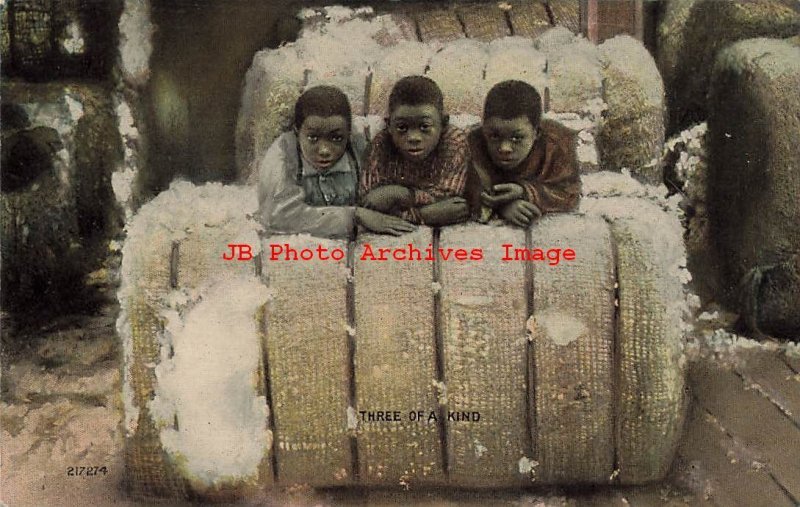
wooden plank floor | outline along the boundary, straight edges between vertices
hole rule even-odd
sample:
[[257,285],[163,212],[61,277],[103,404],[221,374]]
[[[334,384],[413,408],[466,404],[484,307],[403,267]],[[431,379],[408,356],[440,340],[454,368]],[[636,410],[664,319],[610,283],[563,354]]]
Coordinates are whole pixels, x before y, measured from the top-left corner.
[[535,488],[523,491],[515,490],[488,491],[426,490],[410,491],[357,489],[322,492],[329,505],[420,505],[429,506],[474,505],[611,506],[635,507],[705,505],[711,506],[788,507],[800,505],[800,361],[779,351],[755,348],[738,350],[734,355],[726,354],[725,358],[705,357],[689,364],[689,380],[692,401],[674,463],[668,478],[661,483],[635,487],[604,487],[575,490],[560,488]]

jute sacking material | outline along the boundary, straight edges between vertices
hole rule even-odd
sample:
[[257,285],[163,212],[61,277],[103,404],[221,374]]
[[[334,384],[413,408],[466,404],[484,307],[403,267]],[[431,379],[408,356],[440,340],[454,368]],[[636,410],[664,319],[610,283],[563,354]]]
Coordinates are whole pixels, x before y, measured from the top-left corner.
[[463,25],[466,36],[470,38],[488,42],[492,40],[506,36],[511,35],[507,21],[504,12],[497,4],[491,3],[479,4],[458,8],[456,12],[459,19]]
[[[361,236],[356,243],[354,264],[355,342],[355,382],[356,410],[374,413],[381,410],[399,412],[399,421],[386,422],[358,419],[358,453],[361,483],[379,485],[444,483],[441,440],[436,419],[428,419],[429,414],[438,410],[436,357],[433,304],[435,290],[433,284],[433,264],[428,261],[376,261],[361,257],[368,253],[367,247],[402,248],[410,243],[421,249],[432,243],[432,230],[423,226],[415,232],[396,238],[368,235]],[[422,419],[412,420],[408,415],[419,411],[424,414]]]
[[453,9],[436,9],[434,10],[417,12],[415,16],[421,42],[427,43],[436,41],[443,42],[447,42],[466,37],[465,36],[462,25],[455,13]]
[[732,42],[755,37],[785,37],[796,35],[800,27],[800,12],[793,0],[724,1],[706,0],[671,0],[666,4],[663,17],[658,26],[658,63],[666,86],[669,108],[669,132],[675,133],[695,122],[703,121],[710,112],[705,105],[712,71],[717,53]]
[[[663,137],[661,81],[644,48],[630,39],[616,39],[604,45],[602,50],[563,27],[557,27],[545,32],[531,44],[528,39],[513,37],[496,39],[489,43],[463,38],[445,43],[438,41],[430,44],[402,41],[391,47],[381,46],[374,38],[388,22],[375,20],[356,19],[338,24],[329,23],[292,44],[258,53],[247,75],[237,127],[237,169],[242,180],[253,177],[254,160],[261,156],[280,132],[291,127],[293,104],[303,89],[314,84],[331,84],[339,87],[349,96],[355,115],[362,112],[385,116],[391,86],[402,76],[423,73],[435,80],[444,92],[446,113],[480,115],[486,93],[496,82],[506,79],[520,79],[535,85],[543,97],[545,110],[553,114],[575,117],[567,121],[580,125],[583,149],[581,165],[587,172],[599,169],[619,170],[626,166],[643,179],[659,179],[658,166],[639,169],[659,154],[655,148]],[[600,155],[595,150],[595,137],[602,128],[603,110],[608,118]],[[345,49],[357,43],[361,49],[356,56]]]
[[536,38],[552,26],[544,4],[540,2],[518,1],[510,2],[512,8],[507,12],[510,20],[514,35],[531,38]]
[[[508,486],[530,484],[533,479],[528,469],[521,472],[519,462],[523,457],[530,458],[530,438],[527,425],[526,352],[527,341],[525,325],[527,317],[526,287],[524,263],[502,261],[502,244],[525,245],[525,231],[508,227],[467,225],[442,229],[440,248],[483,249],[484,259],[478,262],[442,262],[440,266],[442,349],[446,392],[448,464],[450,483],[464,486]],[[481,418],[475,422],[475,413]],[[458,416],[449,417],[451,411]]]
[[537,478],[545,483],[604,483],[611,477],[614,462],[615,380],[614,346],[616,337],[615,290],[616,277],[613,238],[605,221],[597,217],[584,217],[569,215],[555,215],[541,220],[531,229],[532,241],[537,247],[571,249],[577,254],[575,260],[552,265],[542,262],[533,264],[531,275],[533,313],[527,323],[532,337],[531,378],[531,411],[535,416],[533,435],[540,471]]
[[[769,39],[752,39],[735,43],[720,53],[713,70],[710,93],[708,130],[709,164],[708,188],[710,221],[714,235],[711,239],[724,270],[723,276],[732,281],[728,297],[732,299],[738,282],[752,269],[766,270],[787,261],[800,250],[800,202],[797,197],[800,192],[800,155],[795,144],[800,128],[800,47],[781,40]],[[766,332],[775,331],[783,333],[800,330],[800,311],[796,308],[785,317],[761,318],[758,325]],[[770,303],[762,300],[761,304],[777,304],[782,306],[796,298],[796,287],[788,279],[782,290],[776,285],[761,295],[786,301]]]
[[268,237],[264,241],[265,262],[264,271],[273,298],[267,305],[265,343],[268,365],[268,375],[274,408],[277,472],[278,481],[286,484],[305,483],[316,486],[342,484],[352,481],[352,460],[347,423],[349,383],[347,297],[347,280],[350,273],[345,261],[302,261],[270,260],[272,245],[286,245],[297,250],[321,246],[330,249],[347,247],[344,240],[327,240],[304,235]]
[[[123,400],[125,408],[126,444],[125,448],[126,484],[131,495],[138,498],[166,497],[192,499],[201,496],[205,498],[236,498],[253,491],[272,480],[268,460],[264,459],[252,474],[240,479],[216,480],[199,479],[186,468],[187,462],[177,450],[165,447],[164,435],[179,430],[180,419],[178,411],[171,419],[164,417],[165,407],[182,401],[174,397],[158,396],[159,386],[158,368],[173,363],[175,342],[166,329],[171,316],[174,325],[187,315],[185,304],[209,288],[201,277],[206,276],[224,281],[240,279],[252,270],[252,263],[226,262],[221,258],[229,242],[252,244],[257,254],[257,225],[247,218],[247,212],[257,207],[254,191],[212,184],[198,188],[188,183],[175,183],[171,188],[143,207],[127,226],[128,237],[124,246],[121,272],[122,282],[119,292],[120,310],[117,328],[123,343],[124,363]],[[263,396],[264,388],[261,372],[254,370],[252,387]],[[192,250],[199,247],[204,253],[186,254],[187,246]],[[197,262],[198,270],[180,268]],[[186,385],[194,385],[192,378],[185,378]],[[181,244],[186,245],[181,261]],[[251,322],[256,320],[256,314],[250,316]],[[252,339],[258,341],[258,336],[254,333]]]
[[[231,187],[179,184],[143,207],[130,226],[124,253],[119,327],[125,353],[125,407],[128,479],[132,492],[141,497],[222,498],[245,496],[270,484],[274,475],[280,484],[342,485],[450,484],[468,487],[566,483],[643,482],[662,478],[671,460],[684,409],[681,339],[686,327],[685,263],[677,218],[664,208],[667,204],[627,175],[600,173],[586,177],[581,214],[545,217],[528,232],[500,225],[463,225],[442,230],[438,242],[427,227],[400,238],[365,235],[353,244],[301,235],[268,237],[261,243],[247,235],[257,230],[240,210],[255,212],[255,196]],[[187,340],[201,340],[205,331],[196,327],[200,316],[217,326],[246,327],[245,338],[262,344],[261,369],[229,392],[234,400],[249,392],[264,418],[252,441],[264,446],[262,459],[243,476],[218,477],[226,464],[198,462],[192,435],[179,433],[196,419],[180,421],[199,402],[190,382],[176,382]],[[219,281],[230,294],[252,282],[254,263],[222,261],[215,271],[212,246],[203,246],[201,236],[215,244],[228,233],[240,243],[261,244],[261,290],[270,290],[264,310],[245,317],[219,297]],[[481,249],[481,260],[372,260],[366,248],[407,249],[409,243],[424,251],[426,247]],[[574,249],[576,260],[558,263],[506,260],[504,246]],[[288,250],[348,248],[350,260],[287,260]],[[212,286],[201,281],[219,272],[225,276]],[[390,419],[374,417],[379,411],[399,412]],[[186,399],[169,397],[181,385]],[[182,255],[184,245],[200,252],[193,256]],[[202,235],[207,228],[229,232]],[[230,379],[244,373],[230,367]],[[210,407],[212,421],[222,415]]]
[[605,169],[612,170],[628,168],[643,180],[653,184],[660,184],[662,180],[661,168],[656,164],[664,142],[665,130],[665,114],[663,85],[654,61],[645,47],[631,37],[622,35],[606,41],[598,47],[602,67],[603,83],[603,98],[608,108],[597,137],[599,153]]

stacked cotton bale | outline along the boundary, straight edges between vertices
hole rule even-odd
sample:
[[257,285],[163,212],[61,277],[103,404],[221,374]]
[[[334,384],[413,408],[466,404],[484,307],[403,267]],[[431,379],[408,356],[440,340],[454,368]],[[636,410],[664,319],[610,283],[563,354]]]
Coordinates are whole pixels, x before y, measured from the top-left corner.
[[458,113],[480,115],[486,91],[483,85],[483,73],[488,60],[487,44],[471,39],[459,39],[448,44],[433,56],[427,75],[437,83],[443,92],[445,109],[449,113]]
[[117,327],[124,351],[123,399],[125,411],[127,487],[133,496],[143,498],[162,496],[177,498],[237,498],[252,494],[271,481],[270,460],[272,436],[267,426],[269,410],[266,404],[258,313],[267,299],[267,290],[256,277],[253,261],[223,260],[230,243],[249,244],[254,255],[259,252],[258,225],[247,216],[258,208],[254,189],[210,184],[200,187],[179,181],[143,207],[128,224],[121,269],[120,310]]
[[511,7],[508,11],[508,17],[512,27],[514,35],[531,38],[536,38],[552,26],[544,3],[541,2],[519,1],[510,2]]
[[84,78],[103,79],[108,78],[115,62],[113,47],[116,36],[114,27],[120,11],[121,0],[98,3],[90,0],[53,1],[49,0],[16,0],[3,6],[5,49],[2,63],[4,75],[18,76],[37,81],[56,78]]
[[246,73],[241,105],[236,128],[236,157],[239,179],[253,181],[259,157],[264,154],[274,140],[283,132],[293,127],[294,105],[302,90],[304,79],[304,64],[292,45],[287,45],[275,50],[260,51],[256,54],[251,66]]
[[[121,157],[120,143],[111,111],[111,100],[106,90],[98,86],[53,84],[37,85],[9,82],[3,86],[3,192],[0,200],[2,204],[3,280],[6,294],[15,294],[10,304],[24,308],[33,301],[57,304],[64,299],[62,291],[71,291],[78,300],[81,274],[95,259],[90,242],[116,230],[119,218],[112,196],[110,174]],[[6,116],[7,112],[15,112],[16,120]]]
[[391,90],[395,82],[403,77],[411,75],[423,75],[438,48],[436,45],[410,41],[406,41],[386,49],[382,56],[372,66],[368,94],[368,113],[375,115],[387,116],[388,101]]
[[[708,126],[709,166],[708,186],[710,221],[717,258],[721,260],[724,279],[731,281],[727,295],[730,302],[739,281],[745,277],[744,299],[756,301],[745,306],[751,325],[764,332],[792,336],[800,332],[800,310],[791,304],[797,301],[798,272],[790,268],[793,258],[800,250],[800,199],[800,159],[796,145],[800,129],[800,47],[781,40],[769,39],[753,39],[735,43],[721,52],[714,66],[711,83]],[[768,271],[785,279],[771,281],[768,288],[757,282],[762,278],[759,273]],[[786,307],[788,314],[780,315],[774,308]],[[772,308],[768,314],[759,314],[759,307]],[[787,262],[784,268],[776,268]]]
[[552,16],[554,24],[558,26],[562,26],[567,28],[572,32],[578,34],[581,30],[581,22],[580,1],[576,0],[547,0],[547,6]]
[[666,5],[665,11],[658,28],[658,63],[663,76],[669,101],[669,132],[676,132],[695,122],[704,120],[708,113],[706,102],[711,72],[717,53],[732,42],[753,37],[785,37],[797,34],[800,29],[800,11],[793,0],[720,1],[710,0],[670,0]]
[[664,142],[665,130],[665,113],[663,84],[653,59],[643,45],[631,37],[622,35],[606,41],[597,48],[602,62],[603,97],[608,109],[600,128],[597,141],[600,155],[606,169],[628,168],[641,179],[653,184],[659,184],[663,179],[660,166],[656,162]]
[[511,35],[504,11],[499,5],[492,3],[474,4],[458,8],[456,11],[458,18],[463,25],[466,36],[470,38],[488,42],[495,39]]
[[465,37],[462,25],[455,13],[453,9],[436,9],[432,10],[420,10],[416,12],[414,17],[417,25],[420,39],[423,42],[440,42],[444,43],[460,39]]
[[367,17],[368,11],[329,7],[324,10],[322,24],[308,26],[297,41],[276,49],[258,52],[246,76],[236,133],[237,169],[241,181],[253,176],[254,163],[280,133],[292,127],[294,103],[304,89],[317,85],[331,85],[339,87],[349,98],[354,115],[365,114],[365,98],[370,66],[382,57],[384,49],[380,42],[404,40],[407,35],[392,16]]
[[[524,80],[537,87],[543,97],[546,116],[574,129],[578,134],[578,155],[583,172],[628,168],[643,180],[660,181],[659,166],[650,164],[658,156],[663,137],[663,102],[661,81],[644,48],[630,38],[622,37],[606,43],[600,49],[561,26],[548,30],[532,43],[522,37],[504,37],[488,43],[464,38],[440,45],[403,41],[392,47],[380,47],[373,38],[376,21],[357,19],[339,24],[328,23],[294,43],[275,50],[258,53],[247,77],[237,129],[237,162],[242,180],[251,175],[252,162],[291,121],[292,104],[304,85],[326,82],[340,86],[351,99],[357,116],[365,106],[368,114],[383,115],[391,88],[399,77],[423,73],[435,80],[443,90],[447,113],[480,116],[486,93],[497,82],[508,79]],[[354,55],[332,57],[329,52],[344,53],[345,44],[353,45],[355,40],[363,50]]]

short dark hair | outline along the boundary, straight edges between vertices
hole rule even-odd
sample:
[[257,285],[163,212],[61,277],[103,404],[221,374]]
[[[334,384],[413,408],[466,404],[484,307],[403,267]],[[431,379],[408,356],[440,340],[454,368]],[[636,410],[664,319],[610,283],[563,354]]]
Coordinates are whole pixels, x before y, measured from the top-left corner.
[[303,123],[308,116],[317,115],[322,117],[339,116],[344,116],[349,130],[351,126],[352,120],[351,107],[348,98],[342,91],[335,87],[326,85],[320,85],[308,89],[296,100],[294,111],[294,124],[295,128],[300,129]]
[[433,104],[444,118],[444,104],[442,92],[436,82],[429,78],[424,76],[415,75],[403,77],[395,83],[389,97],[389,115],[397,107],[401,105],[410,105],[412,106]]
[[525,82],[517,80],[507,80],[494,85],[487,94],[484,105],[483,117],[484,121],[491,117],[498,117],[504,119],[511,119],[522,116],[527,117],[533,127],[537,128],[540,124],[542,113],[542,102],[541,97],[536,88]]

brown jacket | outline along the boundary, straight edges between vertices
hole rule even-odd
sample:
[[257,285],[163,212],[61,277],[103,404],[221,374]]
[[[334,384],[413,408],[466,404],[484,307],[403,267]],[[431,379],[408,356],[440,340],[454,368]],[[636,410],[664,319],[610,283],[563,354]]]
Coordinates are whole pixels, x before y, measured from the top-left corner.
[[474,217],[480,214],[480,194],[482,190],[490,190],[493,185],[504,183],[517,183],[524,188],[527,200],[535,205],[544,213],[576,210],[580,198],[581,186],[576,151],[577,138],[574,131],[549,120],[542,120],[539,129],[539,134],[526,160],[511,172],[497,168],[490,159],[480,127],[476,127],[469,133],[468,137],[472,158],[466,193]]

